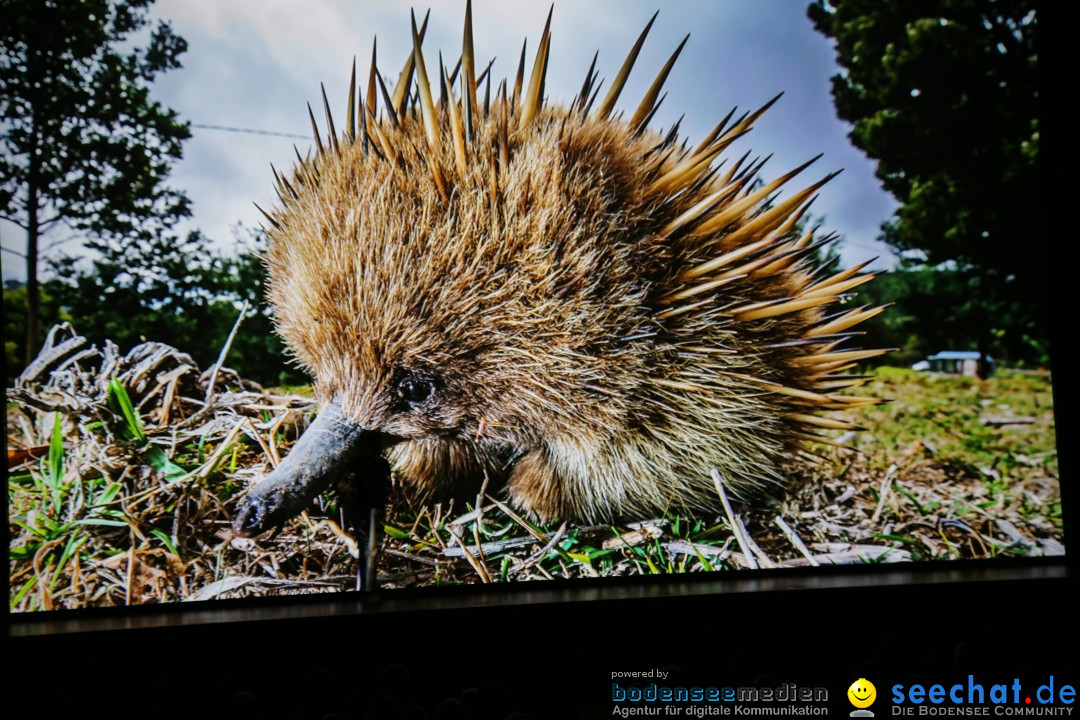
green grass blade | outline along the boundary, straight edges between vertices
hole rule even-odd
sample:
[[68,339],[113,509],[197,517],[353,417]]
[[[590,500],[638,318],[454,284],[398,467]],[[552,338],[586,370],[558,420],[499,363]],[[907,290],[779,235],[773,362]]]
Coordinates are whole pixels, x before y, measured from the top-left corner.
[[922,505],[910,491],[900,487],[894,483],[893,488],[897,493],[910,500],[914,504],[921,515],[926,516],[930,511]]
[[110,405],[114,405],[114,409],[118,410],[125,420],[126,426],[131,438],[140,444],[144,444],[147,439],[141,422],[125,389],[115,376],[110,379],[108,387],[108,394]]
[[391,537],[400,540],[411,540],[410,534],[390,525],[384,525],[384,532]]
[[641,548],[636,547],[630,544],[615,527],[609,528],[616,538],[620,540],[631,553],[644,560],[648,565],[651,574],[660,574],[662,573],[645,551]]
[[152,529],[151,533],[162,541],[162,542],[171,553],[178,558],[180,557],[178,551],[168,535],[159,529]]
[[[145,446],[149,443],[142,423],[125,389],[115,376],[110,381],[108,387],[108,398],[111,409],[123,416],[126,433],[129,439],[134,441],[140,446]],[[174,482],[188,475],[188,471],[171,461],[160,447],[150,445],[141,452],[149,464],[156,470],[164,474],[168,482]]]
[[25,485],[33,486],[33,475],[27,472],[9,475],[8,480],[9,486],[14,485]]
[[21,587],[12,600],[9,607],[13,609],[17,606],[37,582],[37,575],[32,575]]
[[121,489],[121,485],[118,483],[109,483],[92,505],[97,506],[107,505],[109,503],[117,496]]
[[151,444],[143,451],[143,455],[151,466],[156,470],[164,474],[168,482],[174,482],[188,475],[188,471],[171,461],[166,454],[160,447]]
[[13,547],[9,548],[9,560],[13,562],[27,560],[31,559],[41,546],[41,542],[31,542],[25,545]]
[[48,471],[47,478],[51,488],[54,511],[59,515],[60,509],[64,454],[63,441],[62,416],[58,411],[55,416],[48,455]]
[[691,547],[693,548],[694,552],[705,571],[712,572],[716,570],[706,557],[701,553],[696,544],[691,543]]
[[49,539],[49,535],[47,531],[30,524],[24,520],[18,519],[11,519],[10,524],[20,527],[44,539]]
[[74,534],[72,534],[59,560],[55,571],[49,584],[50,592],[59,578],[62,571],[71,557],[88,538],[84,536],[80,537]]

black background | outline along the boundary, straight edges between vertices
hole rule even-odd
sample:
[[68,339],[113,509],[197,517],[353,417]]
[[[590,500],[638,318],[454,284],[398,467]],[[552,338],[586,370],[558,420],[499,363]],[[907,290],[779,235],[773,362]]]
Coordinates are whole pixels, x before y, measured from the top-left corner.
[[[370,613],[284,620],[214,623],[185,627],[96,631],[12,638],[6,654],[11,694],[26,710],[10,717],[64,717],[351,718],[612,718],[611,672],[664,668],[671,686],[774,687],[787,683],[828,689],[830,717],[847,717],[846,686],[863,676],[878,686],[877,717],[888,717],[891,685],[967,683],[968,673],[986,688],[1018,678],[1028,695],[1054,675],[1056,687],[1080,684],[1076,654],[1075,583],[1070,578],[928,583],[922,575],[912,585],[768,590],[684,596]],[[619,680],[620,684],[647,685],[650,681]]]

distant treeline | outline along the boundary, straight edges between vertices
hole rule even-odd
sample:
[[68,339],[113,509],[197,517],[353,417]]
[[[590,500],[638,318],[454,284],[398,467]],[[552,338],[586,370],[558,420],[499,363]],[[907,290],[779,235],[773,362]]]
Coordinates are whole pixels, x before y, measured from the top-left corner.
[[[44,329],[61,320],[71,322],[76,331],[100,347],[108,339],[118,344],[123,352],[146,340],[168,343],[191,355],[203,369],[215,362],[246,300],[250,308],[224,363],[239,372],[242,377],[270,386],[307,382],[304,375],[287,361],[284,345],[274,331],[265,299],[265,269],[257,254],[263,240],[258,233],[250,232],[232,255],[213,251],[206,238],[195,232],[185,238],[165,237],[150,243],[95,243],[99,256],[91,262],[66,257],[50,263],[50,278],[43,283],[42,322]],[[21,284],[9,282],[4,287],[4,335],[8,386],[24,367],[25,344],[26,290]]]
[[[274,331],[265,298],[265,269],[258,255],[265,241],[258,232],[242,231],[235,254],[213,252],[206,238],[195,232],[184,238],[169,237],[150,243],[95,243],[99,257],[90,263],[67,258],[51,262],[50,279],[44,283],[43,316],[45,328],[62,319],[71,322],[77,331],[99,345],[109,338],[124,350],[146,340],[162,341],[192,355],[202,368],[214,363],[245,301],[251,306],[225,362],[246,378],[271,386],[307,382],[305,375],[288,362],[284,345]],[[1045,330],[1029,318],[1028,308],[1008,294],[1008,284],[954,268],[900,267],[859,288],[857,302],[875,305],[889,303],[894,305],[865,325],[866,335],[857,342],[862,347],[896,347],[901,349],[880,359],[883,364],[906,366],[941,350],[983,350],[1003,364],[1044,367],[1049,361]],[[23,368],[25,328],[25,288],[10,282],[4,290],[7,379],[9,385]]]
[[906,366],[942,350],[977,350],[987,353],[1001,364],[1020,367],[1049,367],[1047,319],[1041,317],[1019,296],[1010,294],[1010,282],[993,277],[992,273],[963,270],[953,267],[901,266],[860,287],[858,300],[873,305],[891,303],[892,307],[864,324],[867,335],[858,343],[864,347],[896,347],[897,351],[880,358],[882,364]]

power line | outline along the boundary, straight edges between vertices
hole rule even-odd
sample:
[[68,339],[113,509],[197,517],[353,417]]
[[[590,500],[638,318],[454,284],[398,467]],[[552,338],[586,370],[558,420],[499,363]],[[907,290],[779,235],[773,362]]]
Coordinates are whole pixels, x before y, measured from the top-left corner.
[[310,139],[311,136],[271,131],[206,124],[192,123],[190,127],[202,129],[207,129],[239,133],[281,137],[295,139]]

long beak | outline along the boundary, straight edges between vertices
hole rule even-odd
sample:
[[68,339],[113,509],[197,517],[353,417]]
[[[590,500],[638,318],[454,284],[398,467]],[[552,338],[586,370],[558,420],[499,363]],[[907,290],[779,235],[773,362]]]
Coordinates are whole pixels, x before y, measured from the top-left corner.
[[233,524],[233,530],[239,537],[253,537],[282,523],[308,507],[313,499],[333,482],[344,475],[358,458],[368,454],[378,454],[380,450],[380,434],[357,425],[348,420],[342,412],[339,402],[334,401],[322,408],[314,420],[279,466],[251,490],[238,508],[238,512]]

